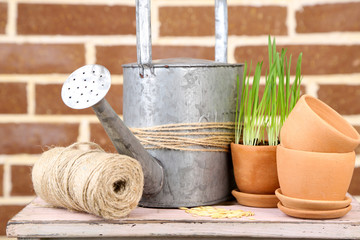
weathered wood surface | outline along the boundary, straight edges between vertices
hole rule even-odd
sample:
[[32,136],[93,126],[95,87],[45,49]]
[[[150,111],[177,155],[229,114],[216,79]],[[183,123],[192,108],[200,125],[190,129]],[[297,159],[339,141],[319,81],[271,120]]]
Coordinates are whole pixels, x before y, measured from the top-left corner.
[[302,239],[309,238],[332,239],[360,239],[360,205],[354,198],[352,202],[353,209],[343,218],[328,220],[305,220],[288,217],[276,208],[270,209],[254,208],[242,206],[234,202],[228,205],[218,205],[228,209],[241,209],[245,211],[254,211],[254,221],[246,217],[239,219],[212,219],[208,217],[194,217],[178,209],[172,209],[136,208],[127,218],[110,221],[84,213],[73,212],[63,209],[46,207],[46,203],[37,198],[9,221],[7,231],[8,237],[29,238],[75,238],[79,237],[94,238],[106,237],[111,238],[164,237],[180,238],[185,237],[195,238],[200,237],[233,237],[282,238],[298,238]]

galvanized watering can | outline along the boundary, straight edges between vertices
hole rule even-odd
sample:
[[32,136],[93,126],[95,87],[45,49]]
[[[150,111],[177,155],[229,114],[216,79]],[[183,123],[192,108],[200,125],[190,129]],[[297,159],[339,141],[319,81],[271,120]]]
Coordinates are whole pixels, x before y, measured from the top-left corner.
[[[229,198],[232,181],[232,176],[230,154],[225,152],[197,151],[183,151],[167,149],[152,149],[147,151],[128,128],[144,128],[169,124],[211,122],[234,122],[235,118],[236,98],[236,78],[243,75],[243,64],[227,64],[227,9],[226,0],[216,0],[215,5],[216,32],[215,61],[184,58],[167,59],[152,61],[151,48],[150,0],[136,0],[137,47],[137,63],[123,65],[124,70],[123,95],[123,123],[104,98],[110,86],[110,74],[105,67],[97,65],[87,65],[75,71],[64,84],[62,92],[62,98],[67,105],[73,108],[80,109],[92,106],[108,135],[119,153],[128,155],[138,160],[143,168],[145,179],[144,193],[140,205],[147,207],[157,207],[168,208],[184,206],[194,206],[215,204]],[[70,92],[74,89],[84,88],[83,92]],[[84,81],[89,84],[84,87]]]

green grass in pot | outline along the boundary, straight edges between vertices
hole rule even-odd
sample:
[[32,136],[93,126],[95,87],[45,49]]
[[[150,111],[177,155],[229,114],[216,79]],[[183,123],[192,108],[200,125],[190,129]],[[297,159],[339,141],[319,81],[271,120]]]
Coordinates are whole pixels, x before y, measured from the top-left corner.
[[[265,75],[265,86],[263,95],[260,99],[259,93],[262,63],[257,63],[251,85],[250,81],[251,63],[249,70],[246,62],[245,64],[242,85],[240,90],[240,78],[237,79],[237,97],[236,112],[235,135],[235,144],[241,143],[245,145],[277,145],[279,141],[279,136],[280,130],[285,120],[295,105],[300,96],[300,89],[302,77],[301,72],[302,53],[300,53],[297,62],[295,78],[292,85],[290,77],[291,54],[289,60],[286,56],[286,50],[282,49],[280,53],[276,51],[276,47],[275,38],[272,43],[269,35],[268,45],[269,57],[269,68]],[[239,95],[241,90],[241,100]]]

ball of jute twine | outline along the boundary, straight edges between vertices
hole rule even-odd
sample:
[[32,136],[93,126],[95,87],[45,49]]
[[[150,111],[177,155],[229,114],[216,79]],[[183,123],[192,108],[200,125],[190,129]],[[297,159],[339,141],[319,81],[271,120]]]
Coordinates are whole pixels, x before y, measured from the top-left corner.
[[[144,182],[144,178],[141,166],[135,159],[124,155],[106,153],[96,143],[76,143],[67,147],[56,147],[44,152],[40,158],[35,164],[32,171],[32,179],[35,191],[38,196],[54,207],[63,207],[72,210],[86,212],[108,219],[117,219],[127,216],[137,205],[142,195]],[[80,150],[79,145],[87,145],[92,148],[89,150]]]

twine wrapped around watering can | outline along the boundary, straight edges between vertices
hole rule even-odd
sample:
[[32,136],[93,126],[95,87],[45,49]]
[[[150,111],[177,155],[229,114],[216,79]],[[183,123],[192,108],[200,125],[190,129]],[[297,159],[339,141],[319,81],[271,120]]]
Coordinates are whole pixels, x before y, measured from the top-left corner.
[[131,130],[145,148],[146,149],[165,149],[185,151],[210,152],[228,152],[229,150],[230,143],[234,141],[234,136],[235,122],[200,122],[198,123],[191,123],[169,124],[144,128],[131,128]]
[[[40,158],[35,164],[32,171],[32,179],[36,194],[52,206],[57,207],[62,207],[72,210],[86,212],[108,219],[116,219],[127,216],[137,205],[142,195],[144,182],[144,178],[141,166],[135,159],[124,155],[106,153],[96,143],[76,143],[67,147],[56,147],[44,152]],[[92,148],[89,150],[80,150],[79,145],[87,145]]]

